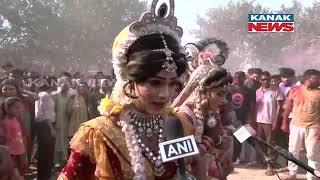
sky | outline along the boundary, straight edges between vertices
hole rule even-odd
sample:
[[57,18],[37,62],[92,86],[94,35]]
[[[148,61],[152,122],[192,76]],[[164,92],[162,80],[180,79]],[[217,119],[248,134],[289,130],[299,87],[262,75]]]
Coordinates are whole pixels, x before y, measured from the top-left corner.
[[[226,5],[229,1],[230,0],[175,0],[175,14],[178,20],[178,25],[182,27],[184,29],[184,33],[182,41],[183,44],[197,40],[191,35],[190,31],[197,28],[196,20],[198,15],[203,16],[209,8],[220,7],[222,7]],[[262,5],[264,7],[276,10],[280,8],[281,4],[283,4],[287,7],[293,6],[292,5],[292,0],[256,0],[255,3],[258,4]],[[297,0],[300,2],[305,6],[310,6],[312,5],[314,1],[320,1],[320,0]],[[169,0],[159,0],[160,2],[164,1],[166,2]],[[231,0],[234,1],[240,1],[238,0]]]

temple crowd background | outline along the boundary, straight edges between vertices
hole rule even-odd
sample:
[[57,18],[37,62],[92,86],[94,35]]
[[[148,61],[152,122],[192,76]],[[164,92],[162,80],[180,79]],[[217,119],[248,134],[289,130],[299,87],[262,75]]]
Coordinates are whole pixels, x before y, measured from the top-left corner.
[[[20,175],[27,177],[32,176],[32,173],[37,173],[38,179],[61,169],[68,159],[68,143],[81,124],[87,120],[100,116],[97,108],[102,98],[110,95],[115,80],[113,75],[98,72],[90,76],[76,72],[77,73],[62,72],[54,76],[49,76],[35,72],[24,71],[7,62],[1,66],[5,74],[1,79],[0,94],[1,113],[0,128],[0,135],[1,145],[8,146],[13,162],[17,165]],[[291,90],[302,85],[307,81],[310,85],[310,77],[317,78],[311,83],[319,89],[319,70],[307,70],[302,74],[296,74],[293,69],[285,67],[279,67],[277,74],[271,74],[266,70],[258,68],[250,68],[247,72],[239,71],[229,75],[233,80],[227,95],[228,103],[222,108],[225,113],[222,124],[226,127],[238,127],[242,124],[250,124],[257,130],[257,134],[271,144],[279,145],[288,150],[288,145],[290,141],[296,141],[297,146],[289,150],[296,155],[306,151],[303,141],[308,146],[312,146],[314,139],[303,139],[299,137],[289,138],[289,125],[282,120],[286,118],[291,119],[290,114],[286,110],[286,102]],[[276,166],[271,168],[247,143],[241,144],[235,139],[230,148],[233,155],[226,157],[223,167],[225,172],[230,173],[234,170],[234,164],[241,164],[251,167],[263,167],[267,168],[266,175],[275,175],[275,167],[280,172],[288,172],[287,161],[278,157],[276,153],[268,150],[267,156],[275,162]],[[320,102],[315,101],[311,106],[300,107],[306,114],[301,113],[301,125],[307,127],[310,122],[319,120],[313,119],[306,121],[308,112],[319,118],[320,110],[319,106]],[[294,96],[300,98],[319,100],[319,94],[316,90],[315,93],[303,93]],[[177,96],[187,82],[188,78],[184,78],[177,86]],[[294,170],[298,168],[289,163],[288,167]],[[308,152],[310,160],[316,152]],[[313,165],[318,166],[320,162],[316,160]],[[48,122],[50,126],[43,125]],[[297,127],[297,132],[302,131]],[[55,154],[49,157],[48,154]],[[13,143],[13,139],[18,140]]]
[[[3,164],[0,156],[0,178],[10,166],[17,166],[17,176],[31,177],[35,171],[39,179],[45,179],[56,171],[60,171],[69,156],[68,143],[80,124],[99,115],[97,109],[100,99],[110,94],[115,81],[110,62],[112,52],[111,45],[115,37],[122,28],[138,18],[147,6],[147,1],[139,0],[106,1],[96,0],[32,0],[0,0],[0,61],[1,65],[0,78],[0,140],[1,148],[9,148],[11,164]],[[194,7],[186,8],[184,0],[177,1],[177,17],[186,35],[195,39],[203,39],[207,37],[216,37],[225,41],[231,49],[230,54],[224,66],[230,71],[233,82],[229,88],[228,103],[222,109],[224,113],[223,124],[227,130],[242,124],[250,123],[267,142],[280,145],[297,156],[301,152],[307,154],[312,166],[319,166],[318,156],[314,156],[318,149],[308,152],[317,139],[302,138],[306,131],[293,127],[294,132],[288,132],[289,125],[282,119],[291,119],[290,113],[286,108],[288,98],[302,98],[309,106],[295,106],[296,111],[303,110],[307,114],[299,114],[301,121],[295,123],[308,128],[315,118],[304,121],[308,116],[320,117],[319,93],[315,92],[295,91],[307,80],[306,84],[316,84],[318,80],[309,77],[319,76],[320,60],[320,2],[315,0],[308,6],[304,6],[306,1],[294,0],[279,7],[265,7],[257,1],[225,1],[223,5],[213,0],[203,11],[192,14],[200,5],[206,6],[203,0]],[[247,33],[247,14],[252,13],[293,13],[295,17],[295,33]],[[262,160],[248,144],[239,144],[235,138],[223,155],[223,168],[226,174],[231,173],[235,164],[242,164],[250,167],[261,166],[266,168],[266,175],[274,175],[272,168]],[[269,151],[267,157],[277,162],[276,169],[280,172],[286,172],[292,175],[297,171],[297,167],[276,156],[275,152]],[[177,87],[177,96],[188,80],[188,73]],[[302,134],[299,136],[288,138],[291,134]],[[289,149],[288,145],[290,140],[294,147]],[[193,22],[193,25],[186,24],[182,21]],[[94,69],[104,70],[99,73]],[[231,138],[233,133],[228,131]],[[281,67],[288,66],[294,69]],[[311,68],[318,70],[307,70]]]

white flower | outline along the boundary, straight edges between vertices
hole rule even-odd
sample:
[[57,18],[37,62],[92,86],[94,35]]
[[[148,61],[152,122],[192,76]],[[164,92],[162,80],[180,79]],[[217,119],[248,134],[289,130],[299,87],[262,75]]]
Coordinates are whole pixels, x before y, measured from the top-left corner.
[[135,172],[134,180],[147,180],[146,177],[145,173],[144,158],[142,155],[141,149],[138,143],[136,133],[133,125],[131,125],[125,120],[121,120],[122,128],[122,132],[125,134],[125,138],[127,146],[129,151],[129,155],[131,158],[131,163],[134,174]]

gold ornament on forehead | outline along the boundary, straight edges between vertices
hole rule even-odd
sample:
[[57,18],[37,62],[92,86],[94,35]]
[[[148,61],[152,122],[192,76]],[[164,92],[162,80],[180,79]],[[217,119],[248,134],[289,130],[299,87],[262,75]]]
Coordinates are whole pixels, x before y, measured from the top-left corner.
[[[126,67],[128,63],[128,52],[132,45],[140,38],[151,35],[162,35],[166,37],[168,36],[173,39],[180,45],[183,33],[183,29],[177,25],[177,19],[174,15],[175,5],[173,0],[152,0],[147,12],[144,13],[138,21],[134,22],[123,29],[117,36],[114,41],[112,48],[112,62],[114,73],[116,77],[116,82],[113,89],[112,94],[112,98],[116,101],[121,104],[127,104],[131,103],[132,98],[126,98],[123,92],[124,85],[128,82],[127,69]],[[174,71],[177,64],[173,63],[172,58],[173,53],[171,50],[171,56],[169,55],[170,49],[165,47],[158,49],[153,49],[153,51],[163,51],[164,48],[167,52],[168,50],[166,60],[163,64],[163,68],[169,71]],[[149,48],[145,46],[146,50]]]
[[177,67],[175,63],[173,58],[172,57],[173,52],[169,49],[163,35],[161,35],[162,41],[163,39],[164,49],[160,49],[165,53],[166,57],[166,59],[163,65],[162,64],[162,68],[166,70],[167,72],[171,73],[176,71],[177,69]]
[[[157,0],[153,0],[149,9],[141,16],[140,20],[133,23],[122,30],[116,38],[113,44],[112,52],[113,56],[113,66],[117,81],[126,81],[125,71],[125,67],[128,62],[127,53],[130,47],[134,44],[136,40],[142,37],[150,35],[155,34],[170,36],[174,39],[179,43],[181,42],[181,38],[183,34],[183,29],[177,25],[177,19],[174,15],[175,5],[173,0],[168,0],[165,2]],[[172,56],[168,56],[168,60],[164,64],[165,69],[172,71],[175,69],[176,64],[171,63]],[[165,46],[164,48],[167,52],[168,50],[167,54],[171,53],[171,55],[174,53],[168,49],[164,40]],[[154,51],[158,51],[163,49],[156,49]],[[161,2],[162,4],[158,6]],[[165,39],[162,37],[163,40]]]

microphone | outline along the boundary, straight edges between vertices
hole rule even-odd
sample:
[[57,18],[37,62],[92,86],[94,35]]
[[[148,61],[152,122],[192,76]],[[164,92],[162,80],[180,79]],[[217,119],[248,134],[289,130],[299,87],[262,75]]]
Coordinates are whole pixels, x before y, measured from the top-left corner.
[[[163,129],[164,133],[164,136],[166,141],[175,139],[180,138],[184,136],[183,128],[181,123],[179,119],[174,117],[169,117],[165,120]],[[190,176],[190,174],[188,174],[186,164],[183,158],[178,158],[180,159],[177,159],[180,171],[181,179],[186,179],[184,180],[192,179]]]
[[169,118],[165,119],[163,128],[164,134],[164,138],[165,136],[166,140],[170,140],[182,137],[184,136],[183,128],[180,121],[177,118],[173,117],[167,117]]
[[288,160],[296,164],[307,171],[311,173],[317,177],[320,178],[320,171],[312,168],[302,161],[294,157],[291,153],[277,145],[272,145],[268,143],[262,139],[256,136],[256,134],[253,128],[248,124],[241,127],[236,131],[234,132],[234,136],[237,138],[240,143],[243,143],[244,141],[248,142],[251,146],[255,147],[258,153],[263,155],[266,159],[268,163],[268,159],[263,151],[258,144],[262,144],[276,152]]
[[245,125],[245,126],[238,125],[234,132],[234,135],[240,143],[246,142],[255,149],[258,154],[262,157],[263,157],[266,162],[269,163],[270,163],[270,161],[266,154],[254,138],[255,136],[255,132],[253,128],[249,125]]
[[320,178],[320,171],[312,168],[313,167],[308,166],[305,162],[301,161],[293,156],[292,154],[279,146],[275,145],[276,146],[273,146],[270,144],[266,142],[262,139],[258,137],[253,137],[255,140],[263,144],[269,148],[270,148],[275,151],[279,154],[286,158],[288,160],[296,164],[317,177]]

